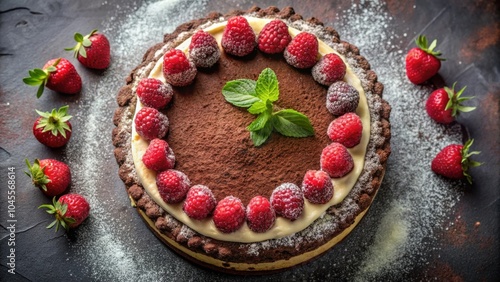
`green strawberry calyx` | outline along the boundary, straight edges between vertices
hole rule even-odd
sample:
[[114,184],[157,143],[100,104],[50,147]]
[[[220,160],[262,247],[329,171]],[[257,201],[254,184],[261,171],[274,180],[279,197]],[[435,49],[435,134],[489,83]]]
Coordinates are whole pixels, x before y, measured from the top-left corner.
[[39,159],[35,159],[35,160],[32,166],[27,158],[25,160],[26,164],[28,168],[28,171],[25,171],[26,175],[27,175],[31,178],[34,185],[38,187],[39,187],[45,191],[47,191],[46,183],[47,184],[51,182],[51,180],[47,176],[45,173],[45,167],[41,168]]
[[437,45],[437,41],[438,40],[434,39],[430,45],[428,45],[428,41],[426,37],[423,35],[419,35],[415,41],[418,48],[422,49],[422,50],[431,55],[437,58],[438,60],[445,61],[446,59],[439,57],[443,54],[439,51],[435,51],[434,49],[435,49]]
[[472,178],[468,172],[469,168],[473,167],[477,167],[483,164],[479,162],[471,160],[470,157],[473,155],[477,155],[481,153],[482,152],[476,151],[469,152],[471,146],[472,146],[474,139],[469,139],[464,145],[462,148],[461,153],[462,157],[461,164],[463,172],[464,175],[469,183],[472,184]]
[[37,113],[42,117],[36,127],[38,129],[43,128],[41,132],[46,132],[50,131],[54,136],[61,134],[66,139],[66,132],[71,130],[67,122],[73,117],[67,114],[69,107],[70,106],[66,105],[58,109],[59,110],[54,109],[50,112],[43,112],[36,110]]
[[455,92],[455,88],[456,82],[452,86],[451,90],[449,87],[444,87],[445,90],[448,95],[449,100],[445,108],[445,110],[452,110],[452,115],[453,117],[457,116],[460,112],[470,112],[476,109],[476,107],[462,106],[462,102],[473,99],[475,97],[461,97],[466,88],[466,86],[465,86],[457,92]]
[[93,29],[90,34],[83,36],[83,35],[79,33],[75,33],[74,35],[74,39],[77,43],[75,46],[66,48],[63,50],[69,51],[73,51],[73,54],[76,59],[79,55],[85,58],[87,58],[86,48],[90,47],[92,43],[90,39],[88,39],[98,31],[97,29]]
[[42,96],[45,86],[48,81],[50,74],[51,73],[56,71],[61,58],[59,58],[55,60],[53,64],[44,69],[42,69],[36,68],[28,71],[29,73],[29,77],[27,77],[23,78],[23,82],[28,85],[33,86],[37,86],[39,87],[37,91],[37,98],[40,98]]
[[61,225],[65,230],[69,230],[71,224],[75,223],[77,221],[73,218],[65,216],[67,211],[68,205],[59,201],[56,201],[56,197],[54,197],[52,203],[53,204],[47,204],[41,205],[37,208],[45,208],[47,213],[54,215],[55,215],[55,220],[50,223],[47,227],[49,229],[55,226],[56,226],[55,232],[59,231],[58,230]]

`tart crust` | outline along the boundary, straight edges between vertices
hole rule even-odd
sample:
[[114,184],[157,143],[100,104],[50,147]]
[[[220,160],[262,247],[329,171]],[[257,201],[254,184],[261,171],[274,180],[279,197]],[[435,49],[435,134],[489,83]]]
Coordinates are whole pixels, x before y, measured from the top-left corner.
[[[184,23],[173,32],[164,36],[163,42],[152,46],[143,57],[142,63],[133,70],[126,79],[126,85],[121,88],[117,97],[118,107],[115,112],[113,121],[116,126],[112,133],[115,157],[119,166],[119,174],[125,185],[133,206],[137,208],[138,212],[158,238],[178,253],[195,262],[222,271],[236,273],[260,273],[280,270],[298,265],[314,258],[328,250],[343,239],[357,224],[363,217],[374,198],[382,182],[386,163],[390,153],[390,107],[386,101],[382,99],[383,85],[377,81],[377,75],[371,70],[370,65],[364,57],[359,54],[359,50],[356,46],[340,40],[338,33],[332,27],[326,27],[316,18],[305,20],[290,7],[279,9],[275,7],[262,8],[254,7],[246,11],[237,10],[225,15],[218,13],[210,13],[207,17]],[[364,168],[355,186],[343,202],[329,208],[325,214],[302,231],[282,238],[253,243],[241,243],[216,240],[197,233],[174,218],[154,202],[144,190],[136,174],[131,152],[131,136],[133,117],[137,101],[133,91],[134,84],[150,71],[147,65],[158,60],[162,47],[167,44],[174,47],[193,34],[199,26],[212,22],[220,22],[233,16],[250,14],[254,17],[271,18],[278,18],[318,28],[325,37],[320,39],[335,47],[334,49],[348,59],[350,64],[362,81],[362,86],[369,102],[371,121],[371,133]]]

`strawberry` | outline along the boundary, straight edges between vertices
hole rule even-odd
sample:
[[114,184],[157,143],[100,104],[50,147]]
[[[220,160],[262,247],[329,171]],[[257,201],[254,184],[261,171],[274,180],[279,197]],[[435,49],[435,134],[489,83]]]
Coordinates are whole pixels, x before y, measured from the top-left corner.
[[154,138],[156,139],[151,140],[149,144],[147,149],[142,158],[143,163],[147,168],[158,172],[173,168],[175,164],[175,156],[172,149],[171,149],[166,141],[162,139]]
[[202,30],[199,30],[192,36],[190,45],[189,46],[189,56],[197,67],[206,68],[210,67],[216,63],[219,59],[221,54],[216,39],[209,33]]
[[56,233],[61,225],[65,230],[69,230],[71,228],[75,228],[81,224],[88,216],[90,211],[90,206],[87,200],[82,196],[78,194],[67,194],[62,196],[56,201],[54,196],[52,204],[45,204],[38,207],[47,209],[47,213],[55,215],[55,220],[46,228],[52,228],[55,224],[56,228]]
[[164,54],[163,61],[163,74],[167,82],[174,86],[185,86],[191,84],[194,80],[197,74],[197,70],[195,65],[192,60],[187,57],[183,51],[176,49],[171,49]]
[[224,233],[229,233],[233,232],[237,230],[242,226],[245,221],[245,209],[240,199],[233,196],[228,196],[218,202],[215,208],[213,216],[213,221],[216,228],[220,231]]
[[436,90],[432,92],[428,99],[426,103],[426,110],[429,116],[434,120],[439,123],[448,124],[454,121],[454,118],[461,112],[469,112],[475,109],[475,107],[467,107],[462,105],[461,102],[472,99],[474,97],[461,97],[466,87],[464,87],[457,92],[454,90],[456,83],[454,83],[451,89],[447,87],[441,88]]
[[332,84],[331,84],[327,91],[326,104],[328,111],[334,115],[339,116],[344,114],[348,112],[355,112],[358,106],[359,102],[359,92],[352,86],[346,82],[342,81],[338,81]]
[[258,48],[263,52],[269,54],[275,54],[283,52],[286,47],[292,39],[288,31],[288,27],[282,20],[275,19],[265,25],[258,35]]
[[301,189],[296,185],[292,183],[284,183],[274,189],[270,198],[271,204],[277,214],[292,221],[296,220],[302,213],[304,208],[304,202],[303,193]]
[[221,45],[226,53],[236,56],[245,56],[249,54],[254,50],[256,43],[256,37],[254,32],[247,20],[247,19],[241,16],[236,16],[229,19],[225,28],[224,29],[221,41]]
[[181,202],[185,197],[190,187],[190,181],[186,175],[182,172],[177,170],[169,169],[170,170],[163,171],[157,174],[156,178],[156,182],[158,189],[160,195],[165,202],[172,204]]
[[324,204],[328,202],[333,196],[334,190],[332,181],[330,177],[326,172],[319,170],[308,170],[305,175],[302,184],[302,190],[304,194],[304,197],[314,204]]
[[147,140],[151,140],[157,138],[161,138],[165,136],[168,130],[169,126],[169,121],[166,115],[154,108],[144,107],[136,114],[134,122],[137,133],[143,138]]
[[32,166],[27,158],[25,161],[27,165],[28,169],[25,173],[31,178],[34,185],[40,188],[45,195],[50,196],[56,196],[64,193],[67,189],[71,182],[71,173],[69,167],[65,163],[52,159],[44,159],[40,160],[36,159],[35,160]]
[[216,201],[215,197],[212,192],[207,186],[201,185],[193,185],[189,190],[186,196],[186,199],[183,204],[183,209],[186,214],[191,218],[199,220],[206,218],[211,214],[214,209],[216,205]]
[[417,47],[411,49],[408,53],[406,57],[406,72],[407,76],[412,83],[417,84],[421,84],[437,74],[441,66],[441,61],[446,60],[440,57],[442,52],[438,51],[433,51],[437,44],[437,40],[433,41],[429,47],[428,45],[427,38],[421,34],[416,40]]
[[64,106],[58,109],[60,110],[53,109],[52,112],[41,112],[37,110],[35,111],[41,116],[36,119],[33,128],[33,133],[37,140],[41,143],[49,147],[56,148],[64,146],[69,140],[71,136],[72,131],[72,127],[69,120],[72,116],[67,115],[68,106]]
[[288,64],[300,69],[313,67],[316,63],[318,54],[318,41],[315,35],[307,32],[302,32],[295,36],[286,48],[284,52],[284,57]]
[[329,86],[333,83],[340,80],[345,76],[346,72],[346,66],[342,59],[337,55],[333,53],[329,53],[322,57],[319,62],[315,64],[311,71],[314,80],[323,85]]
[[322,170],[326,172],[333,178],[339,178],[344,176],[348,173],[353,169],[354,165],[353,159],[346,147],[340,143],[334,142],[329,145],[323,149],[321,156],[320,162]]
[[92,30],[90,34],[84,36],[79,33],[75,33],[74,38],[77,43],[74,47],[65,48],[66,51],[74,51],[74,57],[77,58],[80,63],[89,68],[94,69],[105,69],[109,66],[110,62],[110,45],[108,40],[106,36],[101,33],[97,33],[97,30]]
[[64,58],[59,58],[50,60],[46,63],[42,69],[35,68],[35,69],[29,71],[29,77],[22,78],[24,83],[31,86],[39,86],[37,93],[37,98],[40,98],[43,93],[45,86],[54,91],[67,94],[75,94],[81,91],[82,85],[82,81],[80,76],[71,62]]
[[350,112],[339,117],[331,122],[327,130],[327,134],[331,141],[340,143],[341,144],[348,148],[351,148],[355,146],[360,142],[362,134],[362,129],[363,129],[361,120],[357,114]]
[[275,212],[268,199],[264,197],[260,196],[256,196],[252,198],[247,206],[246,212],[247,218],[247,223],[249,227],[252,231],[260,233],[265,232],[270,229],[273,225],[276,217]]
[[452,144],[445,147],[435,156],[431,163],[431,169],[436,173],[445,177],[455,179],[459,179],[466,178],[468,182],[472,184],[472,177],[468,173],[468,169],[472,167],[476,167],[483,164],[469,159],[471,155],[474,155],[481,153],[476,151],[468,152],[474,140],[470,139],[464,145],[458,144]]
[[138,97],[142,104],[146,106],[158,109],[164,108],[171,100],[173,96],[173,90],[170,84],[163,83],[161,80],[154,78],[145,78],[140,80],[138,84],[136,89],[136,93]]

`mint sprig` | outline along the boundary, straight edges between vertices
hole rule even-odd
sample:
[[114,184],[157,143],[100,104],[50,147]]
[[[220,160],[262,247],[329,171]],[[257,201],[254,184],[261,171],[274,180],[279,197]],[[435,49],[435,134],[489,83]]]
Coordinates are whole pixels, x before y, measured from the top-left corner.
[[279,83],[276,75],[272,69],[266,68],[261,73],[256,81],[248,79],[238,79],[227,82],[221,91],[227,102],[239,107],[247,108],[248,112],[258,116],[247,128],[250,132],[250,136],[255,146],[260,146],[268,139],[273,131],[275,131],[287,137],[306,137],[314,135],[314,130],[307,116],[299,112],[292,109],[282,109],[278,111],[274,111],[273,103],[279,99]]

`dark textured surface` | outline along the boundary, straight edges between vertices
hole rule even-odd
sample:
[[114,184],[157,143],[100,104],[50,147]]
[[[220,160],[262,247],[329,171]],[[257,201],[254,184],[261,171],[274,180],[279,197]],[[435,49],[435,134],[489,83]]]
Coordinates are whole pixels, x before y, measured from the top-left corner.
[[[32,136],[31,128],[36,116],[34,109],[47,110],[67,104],[74,107],[104,79],[109,79],[106,73],[88,71],[78,64],[74,64],[87,85],[84,93],[74,96],[64,96],[47,91],[39,101],[35,97],[35,90],[22,84],[21,80],[30,68],[42,66],[49,58],[62,56],[62,48],[72,45],[68,40],[75,31],[85,32],[102,26],[112,16],[119,21],[143,3],[119,5],[123,12],[116,12],[119,1],[47,1],[4,1],[0,2],[0,95],[0,171],[1,175],[0,216],[1,233],[0,248],[0,276],[2,281],[39,281],[71,279],[86,280],[90,277],[109,277],[105,273],[96,276],[92,268],[81,264],[82,251],[77,248],[85,238],[79,237],[79,230],[67,235],[44,229],[50,219],[36,207],[50,200],[33,188],[24,173],[24,158],[66,158],[67,149],[51,150],[38,143]],[[423,259],[402,274],[403,279],[414,280],[437,278],[441,280],[494,281],[500,277],[499,240],[499,184],[500,158],[499,99],[500,93],[499,48],[500,32],[498,6],[494,1],[418,1],[418,9],[414,9],[415,1],[388,1],[384,12],[389,13],[397,24],[394,28],[401,33],[411,31],[412,35],[424,28],[429,37],[439,37],[443,43],[440,48],[448,59],[440,71],[440,75],[432,80],[437,87],[454,80],[460,80],[476,98],[474,103],[479,109],[458,119],[476,141],[474,149],[484,152],[476,159],[487,163],[471,172],[475,181],[472,186],[467,186],[457,205],[450,211],[448,228],[441,230],[421,254]],[[99,120],[107,121],[102,138],[108,139],[109,146],[91,148],[91,154],[104,155],[109,164],[99,168],[106,177],[100,179],[98,195],[102,199],[112,198],[117,205],[110,216],[119,219],[126,228],[123,236],[133,238],[139,257],[146,255],[156,258],[146,269],[163,268],[167,260],[172,268],[168,271],[186,279],[230,280],[234,278],[195,267],[174,255],[155,238],[130,206],[113,157],[110,133],[113,127],[112,118],[116,104],[110,102],[108,115]],[[269,5],[284,6],[291,5],[306,18],[314,16],[326,23],[336,23],[336,11],[351,7],[352,2],[323,1],[314,5],[306,1],[245,1],[237,4],[233,1],[211,1],[196,15],[203,15],[213,10],[226,11],[255,4],[264,7]],[[10,166],[16,170],[16,275],[7,274],[8,239],[7,224],[7,177]],[[306,266],[269,277],[274,280],[322,280],[328,274],[349,281],[349,277],[332,275],[328,265],[343,260],[330,254]],[[347,248],[356,245],[356,241],[372,238],[360,227],[337,248]],[[76,119],[72,123],[76,129],[71,141],[80,141],[83,119]],[[409,37],[396,46],[405,52],[412,43]],[[122,81],[129,71],[124,69],[114,79]],[[377,219],[370,218],[363,224],[375,224]],[[108,260],[96,263],[114,267]],[[90,111],[85,106],[81,111]]]

